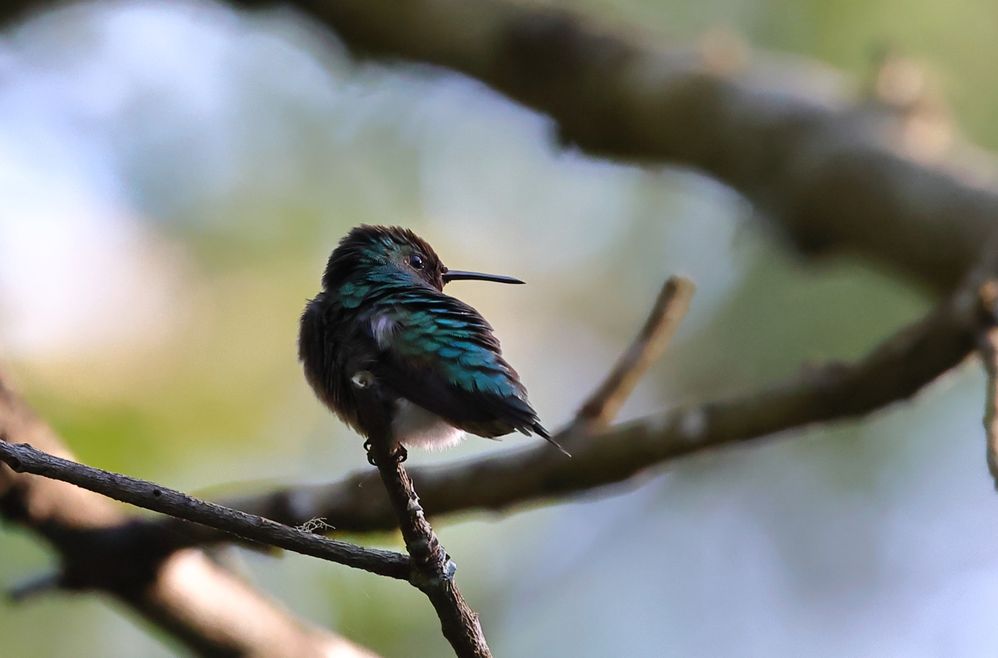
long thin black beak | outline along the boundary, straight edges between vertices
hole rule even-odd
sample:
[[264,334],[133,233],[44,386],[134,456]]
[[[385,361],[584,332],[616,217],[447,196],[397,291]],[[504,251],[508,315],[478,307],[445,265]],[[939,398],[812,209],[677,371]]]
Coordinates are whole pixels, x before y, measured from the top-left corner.
[[459,280],[477,280],[511,284],[524,284],[524,281],[510,276],[498,275],[467,271],[448,270],[441,275],[445,284],[452,281]]

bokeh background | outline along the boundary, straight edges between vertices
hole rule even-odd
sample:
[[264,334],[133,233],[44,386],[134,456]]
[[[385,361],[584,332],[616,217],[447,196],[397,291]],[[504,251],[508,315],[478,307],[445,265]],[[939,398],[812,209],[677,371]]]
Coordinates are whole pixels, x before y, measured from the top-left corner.
[[[700,289],[678,339],[623,411],[628,419],[680,402],[751,390],[819,359],[856,357],[931,304],[919,291],[851,259],[811,264],[796,258],[742,199],[713,182],[684,171],[618,165],[561,150],[552,143],[548,121],[463,78],[427,67],[353,61],[336,42],[288,10],[244,15],[207,3],[105,2],[43,14],[0,34],[0,357],[21,391],[84,461],[214,497],[295,483],[328,481],[366,464],[358,441],[312,398],[294,357],[298,314],[317,286],[327,253],[353,224],[401,222],[430,240],[450,266],[521,275],[530,285],[516,288],[465,283],[449,288],[490,318],[548,426],[563,424],[636,330],[666,275],[684,272]],[[624,487],[500,517],[451,518],[437,528],[460,566],[462,588],[480,613],[497,656],[993,656],[998,602],[998,505],[983,460],[983,376],[969,364],[916,399],[868,419],[685,460]],[[964,133],[984,147],[998,147],[998,93],[992,65],[998,55],[998,8],[985,0],[849,2],[845,0],[589,0],[571,4],[613,23],[637,25],[679,43],[722,29],[763,50],[815,58],[829,83],[861,91],[885,46],[918,60]],[[431,609],[413,588],[307,558],[234,553],[228,559],[297,613],[389,656],[448,656]],[[181,650],[94,595],[52,595],[18,607],[0,601],[0,633],[11,656],[170,656]],[[50,566],[53,557],[30,535],[8,526],[0,531],[0,583],[8,584]],[[452,453],[413,455],[419,464],[514,448],[529,440],[510,436],[502,445],[471,439]],[[387,534],[361,540],[394,545]]]

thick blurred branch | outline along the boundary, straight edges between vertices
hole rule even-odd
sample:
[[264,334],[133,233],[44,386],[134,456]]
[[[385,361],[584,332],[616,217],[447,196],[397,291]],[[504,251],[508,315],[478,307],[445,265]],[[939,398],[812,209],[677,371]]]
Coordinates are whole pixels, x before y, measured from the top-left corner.
[[805,252],[856,252],[936,291],[949,291],[976,261],[978,252],[998,216],[998,189],[978,186],[943,167],[933,166],[909,154],[920,150],[902,142],[899,120],[869,110],[849,98],[817,97],[812,81],[822,69],[816,62],[806,74],[774,59],[767,70],[736,71],[716,65],[711,55],[660,47],[648,34],[610,30],[574,12],[511,0],[413,0],[402,3],[389,0],[291,0],[282,4],[259,0],[229,0],[233,6],[254,7],[290,4],[336,33],[358,54],[425,62],[451,68],[486,83],[509,98],[552,117],[562,142],[573,144],[594,155],[644,162],[661,161],[695,168],[743,193]]
[[[952,289],[973,264],[998,215],[998,192],[989,173],[998,169],[993,158],[975,152],[975,175],[987,173],[988,186],[978,185],[946,166],[926,162],[919,147],[904,142],[904,122],[894,113],[876,112],[853,97],[815,92],[814,78],[827,75],[816,62],[805,67],[772,57],[757,69],[718,63],[732,58],[660,46],[662,39],[633,31],[611,30],[579,13],[512,0],[305,0],[227,0],[231,6],[254,9],[291,5],[334,33],[360,55],[404,59],[444,66],[479,80],[516,101],[552,117],[562,142],[573,144],[594,155],[644,162],[667,162],[694,168],[738,190],[768,215],[798,247],[808,252],[858,253],[938,292]],[[0,7],[0,23],[18,20],[34,11],[65,4],[51,0],[17,0]]]
[[[327,632],[294,619],[286,611],[196,550],[145,550],[152,544],[107,498],[55,480],[16,473],[0,463],[0,517],[32,530],[49,541],[62,560],[59,586],[70,589],[94,589],[107,592],[188,646],[193,651],[204,656],[374,656],[369,652]],[[0,374],[0,433],[14,441],[27,442],[50,453],[70,457],[54,433],[14,394],[5,378]]]

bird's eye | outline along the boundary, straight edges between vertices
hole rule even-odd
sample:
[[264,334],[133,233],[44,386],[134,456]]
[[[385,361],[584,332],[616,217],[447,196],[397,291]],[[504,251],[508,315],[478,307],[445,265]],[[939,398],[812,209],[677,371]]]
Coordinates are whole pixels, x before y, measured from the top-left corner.
[[419,270],[423,268],[425,264],[425,260],[421,254],[415,253],[409,256],[409,262],[410,266],[414,269]]

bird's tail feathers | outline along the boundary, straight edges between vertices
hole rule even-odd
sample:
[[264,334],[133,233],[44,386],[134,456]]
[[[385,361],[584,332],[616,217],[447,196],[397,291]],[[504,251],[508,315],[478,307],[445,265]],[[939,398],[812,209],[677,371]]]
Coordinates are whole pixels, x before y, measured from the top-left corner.
[[565,448],[552,438],[550,434],[539,422],[535,422],[531,428],[536,434],[540,436],[566,456],[570,458],[573,456]]

